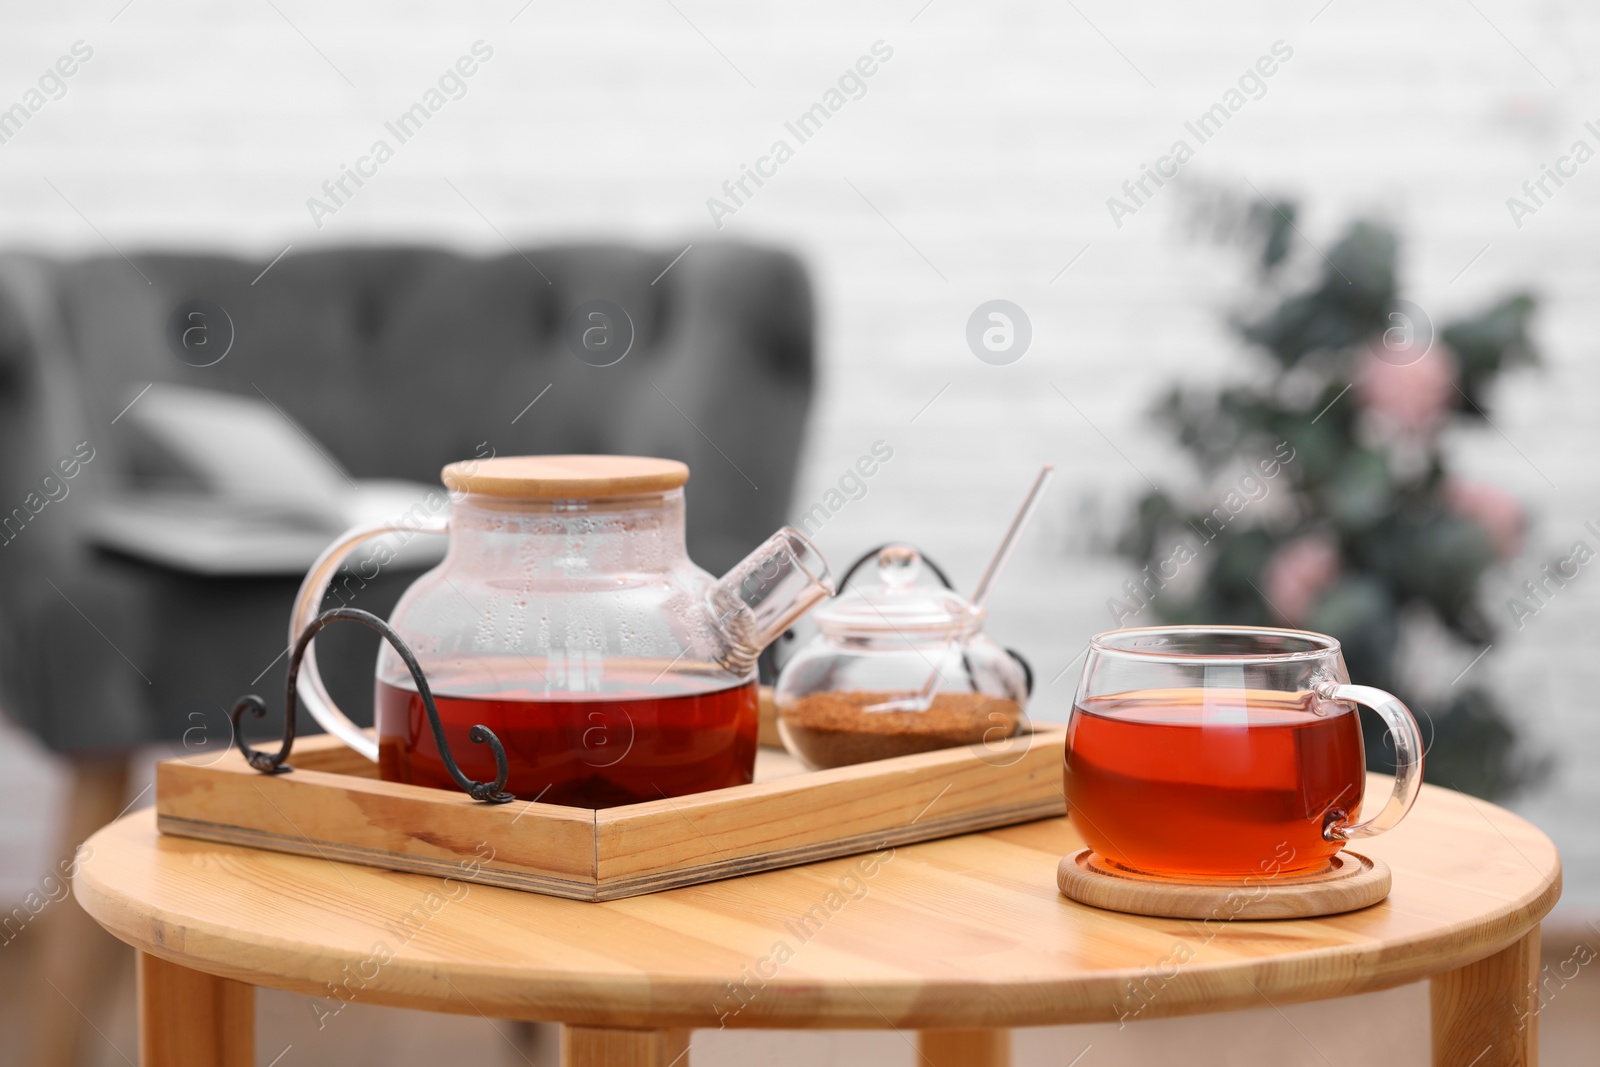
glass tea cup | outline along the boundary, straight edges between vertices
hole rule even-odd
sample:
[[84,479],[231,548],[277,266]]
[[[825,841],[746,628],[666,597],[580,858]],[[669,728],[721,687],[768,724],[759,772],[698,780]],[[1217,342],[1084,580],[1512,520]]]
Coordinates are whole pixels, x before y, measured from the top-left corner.
[[[1225,881],[1323,869],[1347,841],[1383,833],[1398,823],[1412,806],[1422,781],[1422,743],[1415,720],[1402,702],[1383,690],[1350,684],[1337,640],[1324,635],[1285,629],[1214,626],[1177,626],[1115,630],[1093,637],[1069,723],[1064,783],[1069,815],[1088,846],[1110,865],[1166,877]],[[1392,796],[1372,819],[1358,823],[1365,785],[1365,761],[1357,705],[1369,706],[1384,720],[1393,739],[1397,762]]]

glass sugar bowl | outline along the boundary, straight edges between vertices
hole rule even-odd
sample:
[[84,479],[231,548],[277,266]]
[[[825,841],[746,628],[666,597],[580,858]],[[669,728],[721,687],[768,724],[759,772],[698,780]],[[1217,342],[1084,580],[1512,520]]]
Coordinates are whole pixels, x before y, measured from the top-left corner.
[[[775,689],[778,729],[787,749],[812,770],[959,746],[999,744],[1022,729],[1032,673],[1020,656],[1001,647],[981,631],[986,613],[953,591],[923,582],[925,564],[918,550],[907,545],[889,545],[876,552],[874,575],[812,613],[820,632],[800,648],[781,669]],[[942,574],[930,564],[925,567],[942,580]]]

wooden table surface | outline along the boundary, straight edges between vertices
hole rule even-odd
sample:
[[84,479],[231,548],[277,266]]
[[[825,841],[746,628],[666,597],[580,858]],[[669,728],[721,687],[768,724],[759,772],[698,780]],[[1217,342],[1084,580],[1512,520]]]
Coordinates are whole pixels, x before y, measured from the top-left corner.
[[[1223,923],[1143,918],[1097,910],[1063,899],[1054,882],[1057,862],[1082,844],[1066,818],[1049,820],[608,903],[583,903],[448,880],[159,835],[147,810],[96,833],[75,884],[77,899],[103,926],[150,957],[206,974],[328,998],[515,1019],[556,1020],[582,1028],[990,1028],[1147,1018],[1344,996],[1434,977],[1435,1040],[1457,1042],[1469,1062],[1482,1035],[1507,1046],[1508,1007],[1527,1002],[1516,987],[1537,976],[1537,925],[1560,895],[1560,860],[1550,840],[1530,823],[1495,806],[1429,786],[1397,830],[1359,845],[1394,870],[1392,896],[1364,911],[1316,920]],[[1486,1055],[1476,1067],[1534,1062],[1537,1045],[1528,1037],[1520,1054]],[[1388,779],[1374,779],[1369,796],[1386,797]]]

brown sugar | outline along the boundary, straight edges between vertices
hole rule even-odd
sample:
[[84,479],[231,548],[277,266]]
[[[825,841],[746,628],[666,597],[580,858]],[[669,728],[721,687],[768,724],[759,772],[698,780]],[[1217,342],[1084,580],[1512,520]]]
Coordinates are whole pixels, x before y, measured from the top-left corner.
[[980,693],[936,693],[927,711],[865,711],[868,706],[905,698],[908,694],[877,691],[818,692],[778,704],[779,729],[790,751],[814,768],[829,768],[958,746],[995,742],[1015,734],[1021,719],[1021,709],[1016,701]]

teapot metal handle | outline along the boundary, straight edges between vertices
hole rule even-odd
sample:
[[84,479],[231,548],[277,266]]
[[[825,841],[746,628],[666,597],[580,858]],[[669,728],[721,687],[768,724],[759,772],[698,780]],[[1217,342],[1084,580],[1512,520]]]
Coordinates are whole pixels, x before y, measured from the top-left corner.
[[507,803],[515,798],[503,789],[509,776],[508,761],[502,744],[488,727],[478,724],[469,729],[471,742],[489,745],[496,763],[496,780],[491,783],[479,782],[469,778],[460,770],[450,750],[430,687],[415,655],[388,623],[369,612],[352,608],[336,608],[318,615],[298,636],[293,647],[288,674],[284,734],[279,751],[271,754],[254,749],[245,741],[240,721],[246,710],[258,718],[266,713],[265,701],[253,694],[240,698],[230,713],[234,735],[239,749],[253,768],[265,774],[283,773],[293,769],[286,763],[296,736],[296,694],[302,666],[312,660],[312,641],[316,634],[333,622],[345,620],[359,622],[380,634],[406,663],[428,716],[439,753],[448,772],[458,785],[475,800],[491,803]]

